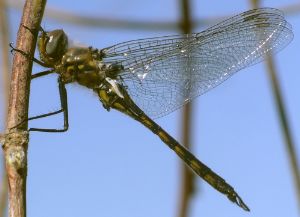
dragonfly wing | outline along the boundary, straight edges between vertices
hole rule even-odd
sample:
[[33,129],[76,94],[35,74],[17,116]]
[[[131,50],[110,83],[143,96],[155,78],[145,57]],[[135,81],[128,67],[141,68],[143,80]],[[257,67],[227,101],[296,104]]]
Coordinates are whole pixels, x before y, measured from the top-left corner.
[[122,81],[127,87],[128,92],[139,107],[143,109],[146,114],[153,118],[157,118],[165,115],[177,109],[194,98],[217,86],[236,72],[248,66],[263,60],[265,54],[271,51],[274,53],[287,45],[293,38],[291,27],[284,18],[282,12],[276,9],[268,8],[261,8],[248,11],[228,19],[202,32],[194,34],[162,37],[157,38],[145,39],[122,43],[103,50],[105,55],[104,61],[117,63],[123,65],[124,71],[121,75]]

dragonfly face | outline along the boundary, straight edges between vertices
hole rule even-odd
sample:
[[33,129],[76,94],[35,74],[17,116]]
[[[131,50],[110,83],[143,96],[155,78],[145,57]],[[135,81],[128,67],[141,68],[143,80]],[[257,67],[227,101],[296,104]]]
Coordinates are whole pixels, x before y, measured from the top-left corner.
[[50,32],[46,32],[42,31],[38,39],[38,49],[40,53],[40,56],[41,60],[50,65],[54,65],[57,61],[61,61],[60,60],[66,51],[68,46],[68,38],[66,34],[65,34],[63,30],[55,30]]

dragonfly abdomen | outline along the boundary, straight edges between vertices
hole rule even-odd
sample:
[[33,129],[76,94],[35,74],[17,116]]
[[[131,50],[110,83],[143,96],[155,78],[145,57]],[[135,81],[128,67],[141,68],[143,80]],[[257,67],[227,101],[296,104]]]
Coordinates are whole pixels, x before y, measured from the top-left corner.
[[106,89],[103,88],[95,91],[98,92],[98,95],[103,104],[107,108],[113,108],[133,118],[142,124],[149,129],[155,134],[169,147],[192,169],[195,173],[201,177],[208,183],[217,190],[222,193],[226,195],[230,200],[238,205],[244,209],[244,210],[249,211],[249,209],[235,191],[233,187],[228,184],[225,180],[215,173],[208,167],[200,161],[191,153],[186,149],[178,142],[151,119],[133,102],[127,92],[123,86],[116,83],[118,91],[120,91],[123,97],[119,97],[113,90],[114,88],[107,83],[105,87]]

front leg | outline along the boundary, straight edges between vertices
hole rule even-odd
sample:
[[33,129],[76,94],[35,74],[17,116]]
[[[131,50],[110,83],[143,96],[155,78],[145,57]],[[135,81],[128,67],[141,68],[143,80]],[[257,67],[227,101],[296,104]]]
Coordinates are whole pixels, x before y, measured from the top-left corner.
[[40,128],[30,128],[29,131],[47,132],[51,132],[55,133],[60,132],[65,132],[67,131],[69,127],[68,116],[68,110],[67,97],[67,93],[65,85],[61,77],[58,77],[58,84],[60,99],[61,105],[61,109],[57,111],[41,115],[29,118],[28,120],[32,120],[42,118],[51,116],[56,114],[63,113],[64,120],[64,124],[62,129],[58,129]]
[[26,57],[30,59],[34,62],[37,63],[37,64],[47,68],[51,68],[51,66],[39,60],[33,56],[28,54],[21,50],[14,47],[12,41],[9,45],[11,48],[11,52],[13,55],[13,52],[18,52],[25,56]]

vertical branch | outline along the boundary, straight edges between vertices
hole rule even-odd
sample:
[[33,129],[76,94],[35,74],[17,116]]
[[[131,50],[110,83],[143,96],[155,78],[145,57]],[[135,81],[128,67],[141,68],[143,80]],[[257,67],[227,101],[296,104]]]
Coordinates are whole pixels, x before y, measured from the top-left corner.
[[[181,170],[182,175],[181,188],[179,206],[178,217],[185,217],[189,215],[189,208],[191,197],[194,191],[194,180],[195,176],[190,169],[187,168],[187,166],[182,164],[182,172]],[[192,122],[191,124],[192,118],[192,104],[188,103],[183,109],[182,122],[183,122],[182,127],[182,141],[186,148],[189,149],[191,148],[191,134]],[[192,28],[191,19],[189,0],[181,0],[182,15],[181,22],[181,29],[182,33],[187,34],[191,33]]]
[[[12,74],[10,88],[9,104],[7,122],[7,127],[4,145],[3,145],[9,189],[9,217],[26,217],[26,187],[27,165],[27,153],[28,143],[27,122],[23,121],[28,119],[29,90],[30,88],[30,79],[32,67],[32,62],[31,58],[34,54],[35,46],[38,32],[44,9],[47,0],[27,0],[23,10],[23,14],[19,28],[16,47],[18,49],[29,55],[24,55],[16,51],[13,61]],[[19,124],[23,122],[25,124]]]
[[[9,30],[8,25],[7,14],[6,12],[7,8],[6,1],[4,0],[0,0],[0,26],[1,38],[0,40],[2,44],[1,45],[2,49],[1,54],[2,52],[2,65],[1,63],[2,69],[2,77],[3,77],[1,86],[2,88],[0,91],[5,94],[4,95],[4,101],[3,106],[4,106],[3,110],[6,115],[7,113],[7,107],[9,91],[9,86],[8,86],[10,78],[9,77],[10,60],[9,55]],[[8,189],[7,176],[3,165],[3,173],[1,179],[0,205],[0,217],[4,217],[6,209],[7,205],[7,187]],[[4,166],[4,161],[2,163]]]
[[1,45],[2,49],[1,51],[2,63],[1,68],[2,66],[2,74],[3,78],[1,86],[2,88],[0,91],[5,94],[4,95],[4,104],[3,102],[5,114],[7,111],[7,106],[9,91],[9,85],[8,87],[9,81],[9,70],[10,66],[9,49],[9,32],[7,16],[6,9],[7,9],[6,2],[5,0],[0,0],[0,21]]
[[[266,63],[269,79],[271,84],[272,90],[274,97],[278,114],[278,116],[285,141],[286,149],[287,150],[293,175],[297,193],[298,201],[298,206],[300,209],[300,169],[298,165],[298,161],[296,153],[295,145],[293,140],[289,122],[288,119],[287,114],[284,103],[284,100],[282,96],[282,93],[279,81],[277,75],[275,64],[273,59],[271,55],[268,55],[267,60],[266,58]],[[252,7],[257,8],[259,5],[259,0],[251,0]]]
[[[4,217],[6,213],[7,201],[7,187],[8,189],[7,176],[5,172],[4,171],[1,178],[1,184],[0,201],[1,199],[0,204],[0,217]],[[2,169],[5,171],[4,168]],[[4,164],[4,162],[1,163]]]
[[[9,70],[10,66],[9,49],[9,32],[7,16],[6,10],[7,10],[6,0],[0,0],[0,37],[1,45],[2,51],[1,49],[2,65],[1,63],[2,71],[2,78],[4,79],[0,79],[2,82],[1,86],[2,88],[0,91],[3,93],[4,97],[3,104],[2,102],[4,112],[3,116],[7,115],[7,107],[9,91]],[[7,205],[7,190],[8,186],[7,179],[7,175],[3,165],[3,168],[2,166],[3,172],[1,178],[0,201],[0,217],[4,217]],[[0,163],[4,165],[4,160]]]

